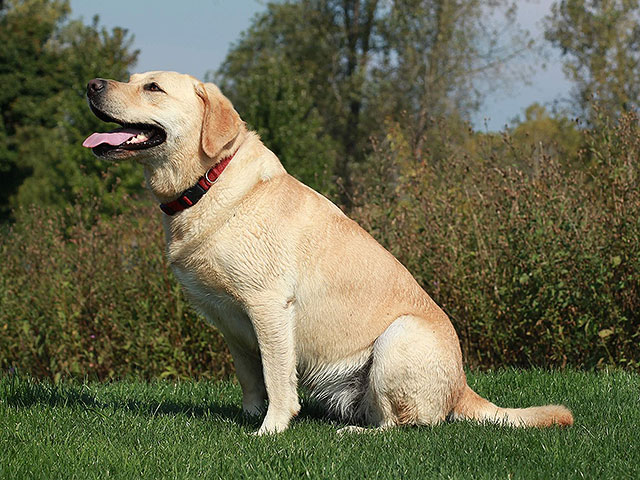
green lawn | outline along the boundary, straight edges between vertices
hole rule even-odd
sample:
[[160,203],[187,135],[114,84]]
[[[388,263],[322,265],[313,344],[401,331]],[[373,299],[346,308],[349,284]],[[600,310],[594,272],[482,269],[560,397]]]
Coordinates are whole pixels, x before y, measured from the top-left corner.
[[614,479],[640,478],[640,375],[621,371],[607,373],[519,371],[509,370],[492,373],[471,373],[468,380],[475,390],[501,406],[524,406],[543,403],[564,403],[574,411],[575,426],[568,429],[519,429],[462,422],[430,427],[396,429],[373,435],[336,435],[337,425],[323,419],[315,407],[306,406],[287,432],[274,437],[256,437],[249,435],[259,425],[240,414],[240,388],[233,382],[168,382],[63,383],[55,386],[15,376],[0,378],[0,478],[86,479],[125,478],[363,478],[560,478]]

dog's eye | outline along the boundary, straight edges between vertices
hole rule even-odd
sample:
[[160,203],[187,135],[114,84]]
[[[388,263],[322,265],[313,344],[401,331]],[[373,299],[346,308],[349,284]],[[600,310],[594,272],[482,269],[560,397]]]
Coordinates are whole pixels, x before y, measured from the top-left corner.
[[145,84],[143,88],[147,91],[160,92],[164,92],[159,86],[157,83],[153,82],[151,83]]

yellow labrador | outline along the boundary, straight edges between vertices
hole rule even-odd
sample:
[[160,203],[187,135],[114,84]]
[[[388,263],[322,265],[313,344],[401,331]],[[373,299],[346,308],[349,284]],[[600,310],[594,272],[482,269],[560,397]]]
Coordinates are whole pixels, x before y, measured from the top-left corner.
[[99,157],[110,159],[134,159],[143,165],[149,188],[162,204],[168,261],[194,306],[222,332],[232,355],[243,394],[243,409],[250,414],[267,413],[257,434],[282,432],[300,409],[297,387],[302,384],[341,421],[385,428],[398,425],[430,425],[447,419],[470,419],[520,426],[572,425],[573,417],[567,408],[553,405],[520,409],[501,408],[480,397],[467,386],[458,338],[447,316],[396,259],[330,201],[287,174],[277,157],[247,128],[231,104],[215,85],[173,72],[151,72],[133,75],[127,83],[94,78],[88,85],[89,106],[99,118],[124,126],[112,132],[92,134],[84,143]]

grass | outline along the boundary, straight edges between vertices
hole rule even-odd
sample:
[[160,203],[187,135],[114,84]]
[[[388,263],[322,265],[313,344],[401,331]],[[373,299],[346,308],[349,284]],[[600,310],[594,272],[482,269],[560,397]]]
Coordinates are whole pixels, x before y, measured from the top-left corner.
[[156,382],[120,381],[111,383],[63,382],[55,385],[15,375],[0,378],[0,478],[92,479],[119,478],[393,478],[640,478],[640,449],[637,442],[640,419],[640,375],[621,371],[594,373],[571,371],[556,372],[504,370],[495,373],[469,373],[469,382],[480,394],[503,406],[522,406],[545,403],[564,403],[574,411],[575,426],[568,429],[518,429],[461,422],[393,430],[373,435],[335,435],[338,426],[322,418],[314,405],[306,405],[289,430],[274,437],[251,437],[259,423],[243,417],[240,408],[240,389],[234,382]]

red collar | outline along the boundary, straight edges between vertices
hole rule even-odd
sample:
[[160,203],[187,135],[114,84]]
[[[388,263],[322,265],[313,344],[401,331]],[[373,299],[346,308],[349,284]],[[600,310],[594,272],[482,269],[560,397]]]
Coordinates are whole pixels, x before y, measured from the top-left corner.
[[160,209],[166,214],[171,216],[196,204],[217,180],[229,163],[235,154],[235,153],[230,156],[223,159],[219,163],[212,167],[199,179],[195,185],[184,191],[180,195],[176,200],[159,205]]

